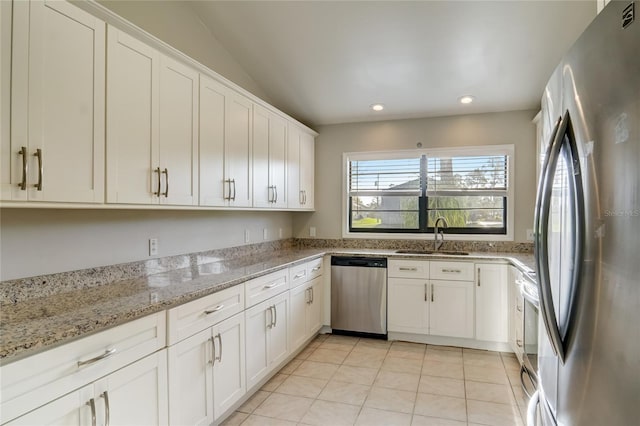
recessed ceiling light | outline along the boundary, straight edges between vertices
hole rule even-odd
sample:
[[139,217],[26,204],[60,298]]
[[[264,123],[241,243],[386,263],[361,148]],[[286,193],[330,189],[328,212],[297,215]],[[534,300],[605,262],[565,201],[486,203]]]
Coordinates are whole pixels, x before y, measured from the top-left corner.
[[379,104],[373,104],[370,106],[372,110],[378,112],[383,110],[385,105],[377,103]]
[[459,102],[463,104],[468,104],[472,103],[475,99],[475,97],[471,95],[466,95],[459,98]]

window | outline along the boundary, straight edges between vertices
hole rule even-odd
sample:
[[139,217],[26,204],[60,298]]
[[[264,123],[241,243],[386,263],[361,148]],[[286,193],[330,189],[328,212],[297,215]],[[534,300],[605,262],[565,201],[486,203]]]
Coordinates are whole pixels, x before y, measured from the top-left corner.
[[512,145],[502,146],[479,147],[402,152],[355,153],[345,154],[348,205],[347,228],[349,234],[361,233],[368,235],[375,233],[391,234],[406,233],[411,234],[432,233],[436,218],[443,217],[447,222],[446,234],[463,234],[508,236],[510,199],[509,176],[509,162],[514,150]]

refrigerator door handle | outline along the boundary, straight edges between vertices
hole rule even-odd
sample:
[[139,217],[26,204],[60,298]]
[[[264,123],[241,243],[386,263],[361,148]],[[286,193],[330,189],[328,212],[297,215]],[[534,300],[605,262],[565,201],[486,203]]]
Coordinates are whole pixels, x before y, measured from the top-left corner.
[[548,255],[548,230],[554,174],[568,122],[568,111],[557,125],[547,152],[539,189],[534,226],[536,230],[535,247],[537,275],[539,281],[540,299],[540,311],[551,346],[555,355],[564,363],[564,350],[553,305],[550,278]]

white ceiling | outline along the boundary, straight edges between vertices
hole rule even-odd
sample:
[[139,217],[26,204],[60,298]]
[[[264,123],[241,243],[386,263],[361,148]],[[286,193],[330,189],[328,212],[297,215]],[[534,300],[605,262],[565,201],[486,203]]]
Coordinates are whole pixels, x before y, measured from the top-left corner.
[[[392,1],[374,2],[352,1],[195,1],[190,3],[209,29],[268,95],[274,105],[305,123],[314,125],[373,120],[452,115],[537,108],[547,79],[564,53],[595,16],[596,2],[592,1]],[[458,97],[471,93],[477,99],[472,105],[459,105]],[[368,107],[378,101],[386,106],[382,113],[374,113]]]

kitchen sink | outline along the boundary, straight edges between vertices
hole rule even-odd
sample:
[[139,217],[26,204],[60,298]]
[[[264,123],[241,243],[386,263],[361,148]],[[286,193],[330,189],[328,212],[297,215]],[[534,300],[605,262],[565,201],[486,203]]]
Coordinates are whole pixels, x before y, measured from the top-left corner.
[[434,250],[396,250],[396,253],[401,254],[433,254],[454,255],[469,255],[469,252],[460,251]]

